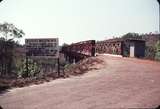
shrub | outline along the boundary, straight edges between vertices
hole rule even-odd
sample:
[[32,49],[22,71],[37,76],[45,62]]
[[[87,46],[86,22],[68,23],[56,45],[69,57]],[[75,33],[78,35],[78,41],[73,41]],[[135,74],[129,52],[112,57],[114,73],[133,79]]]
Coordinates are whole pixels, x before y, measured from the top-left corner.
[[22,78],[29,77],[33,77],[37,75],[40,71],[40,70],[36,62],[35,63],[32,59],[28,59],[28,63],[27,61],[28,65],[28,69],[27,67],[26,60],[27,59],[23,60],[22,64],[19,66],[18,75],[18,77],[24,77]]
[[154,46],[146,46],[145,51],[145,58],[154,60],[155,58],[156,50]]
[[155,46],[156,50],[155,59],[160,61],[160,41],[158,41]]

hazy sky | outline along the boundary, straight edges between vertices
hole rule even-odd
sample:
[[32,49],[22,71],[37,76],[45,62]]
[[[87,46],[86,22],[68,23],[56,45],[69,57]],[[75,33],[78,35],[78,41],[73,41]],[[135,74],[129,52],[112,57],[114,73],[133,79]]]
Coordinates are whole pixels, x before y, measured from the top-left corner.
[[60,38],[60,44],[65,43],[63,42],[69,43],[74,42],[91,39],[101,40],[115,36],[120,36],[126,33],[131,32],[146,33],[158,31],[158,5],[157,0],[4,0],[0,4],[0,23],[7,22],[15,24],[18,28],[23,29],[26,34],[21,41],[23,43],[25,38],[33,38],[52,37],[56,37]]

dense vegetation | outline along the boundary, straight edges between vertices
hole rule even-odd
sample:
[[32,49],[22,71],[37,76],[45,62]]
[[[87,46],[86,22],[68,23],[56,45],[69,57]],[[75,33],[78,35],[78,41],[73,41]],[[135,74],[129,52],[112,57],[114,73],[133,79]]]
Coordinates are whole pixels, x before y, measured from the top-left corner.
[[3,76],[12,75],[14,70],[16,69],[15,63],[16,59],[15,61],[15,56],[16,52],[15,51],[15,47],[19,45],[18,44],[15,40],[17,38],[21,38],[24,34],[25,33],[21,30],[17,28],[12,24],[6,23],[2,24],[0,24],[0,34],[2,37],[0,39],[0,75]]
[[159,60],[160,60],[160,35],[156,35],[152,34],[148,35],[140,35],[137,33],[128,33],[122,36],[122,38],[126,39],[130,38],[131,39],[138,39],[145,40],[146,41],[145,56],[146,59]]
[[156,50],[155,57],[155,59],[160,61],[160,41],[158,41],[155,46]]
[[[24,34],[24,32],[20,29],[19,29],[12,24],[6,23],[2,23],[4,24],[0,24],[0,35],[3,37],[0,37],[0,77],[11,78],[21,78],[32,77],[36,76],[36,74],[40,72],[39,67],[37,63],[31,59],[27,59],[27,63],[26,61],[26,57],[24,56],[22,56],[21,52],[17,52],[17,48],[23,48],[23,46],[18,43],[19,42],[15,40],[21,38],[22,38]],[[25,53],[24,54],[25,56]]]

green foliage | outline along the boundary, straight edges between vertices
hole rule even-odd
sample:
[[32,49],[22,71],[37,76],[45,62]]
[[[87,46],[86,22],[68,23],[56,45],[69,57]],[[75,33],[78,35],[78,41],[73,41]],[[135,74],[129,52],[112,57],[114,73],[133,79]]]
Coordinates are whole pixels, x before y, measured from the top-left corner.
[[8,74],[11,73],[12,69],[14,65],[13,59],[14,57],[14,49],[13,51],[15,42],[12,40],[7,40],[7,42],[4,38],[0,38],[0,75],[7,75],[8,72]]
[[129,57],[129,51],[128,50],[124,50],[123,54],[124,56],[125,57]]
[[5,38],[5,40],[8,40],[8,37],[11,37],[9,39],[19,38],[23,37],[24,33],[22,30],[17,28],[12,24],[6,22],[2,24],[0,24],[0,33],[2,33],[2,34]]
[[145,51],[145,58],[154,60],[155,58],[155,56],[156,50],[154,46],[146,46]]
[[21,38],[24,34],[25,33],[21,30],[17,28],[12,24],[6,23],[2,23],[4,24],[0,24],[0,35],[3,37],[0,37],[0,76],[3,75],[9,75],[7,74],[11,75],[11,73],[13,70],[15,65],[14,61],[15,53],[15,46],[17,46],[17,43],[13,40],[16,38]]
[[156,46],[146,46],[145,55],[145,57],[148,59],[150,59],[155,60],[153,59],[158,60],[160,61],[160,41],[159,41],[154,45]]
[[[32,59],[28,59],[27,63],[26,60],[27,59],[23,60],[22,64],[19,66],[18,77],[24,77],[22,78],[29,77],[33,77],[37,75],[40,71],[40,70],[36,62],[35,63]],[[28,65],[28,69],[27,67]]]
[[155,59],[160,61],[160,41],[158,41],[155,46],[156,50]]
[[142,35],[141,37],[138,33],[128,33],[124,35],[123,34],[122,38],[127,39],[142,39]]

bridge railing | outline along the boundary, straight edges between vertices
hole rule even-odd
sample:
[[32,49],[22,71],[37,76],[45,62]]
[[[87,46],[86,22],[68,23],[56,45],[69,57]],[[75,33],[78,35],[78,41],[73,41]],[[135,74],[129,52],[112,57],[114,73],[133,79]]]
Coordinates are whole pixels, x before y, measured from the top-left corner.
[[84,58],[86,57],[95,56],[95,40],[87,40],[89,41],[84,41],[76,43],[70,44],[72,45],[63,46],[62,49],[62,53],[66,56],[70,58],[69,60],[75,59],[75,61],[79,61],[79,60]]

